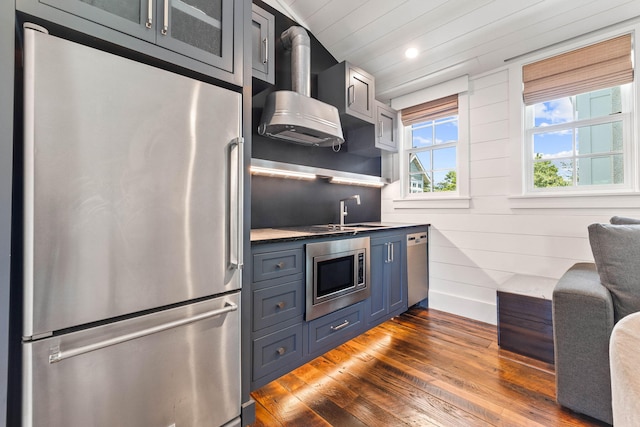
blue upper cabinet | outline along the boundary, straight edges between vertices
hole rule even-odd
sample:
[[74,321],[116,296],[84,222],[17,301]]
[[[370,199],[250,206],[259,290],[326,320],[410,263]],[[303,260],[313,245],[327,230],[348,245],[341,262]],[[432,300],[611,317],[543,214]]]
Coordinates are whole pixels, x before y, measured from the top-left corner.
[[245,0],[16,0],[16,8],[29,14],[145,54],[238,85],[242,85],[242,31]]

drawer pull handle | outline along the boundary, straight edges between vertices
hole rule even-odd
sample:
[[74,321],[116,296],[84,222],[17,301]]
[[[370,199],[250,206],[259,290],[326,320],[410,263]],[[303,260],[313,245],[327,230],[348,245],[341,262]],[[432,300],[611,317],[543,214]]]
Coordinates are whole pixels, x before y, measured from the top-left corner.
[[283,269],[285,265],[286,264],[282,261],[280,262],[275,265],[276,269]]
[[332,332],[336,332],[347,327],[350,323],[348,320],[344,320],[344,322],[339,325],[335,326],[331,326],[330,328]]
[[281,301],[277,303],[276,306],[279,309],[283,309],[286,305],[284,301]]
[[283,347],[279,347],[276,351],[278,355],[282,356],[283,355],[286,353],[286,349]]

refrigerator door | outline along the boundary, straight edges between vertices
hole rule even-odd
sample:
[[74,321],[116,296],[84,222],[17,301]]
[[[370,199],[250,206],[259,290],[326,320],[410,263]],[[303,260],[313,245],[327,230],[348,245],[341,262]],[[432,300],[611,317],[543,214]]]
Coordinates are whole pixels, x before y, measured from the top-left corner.
[[25,91],[24,276],[24,337],[30,337],[78,325],[237,289],[241,287],[240,272],[241,201],[242,153],[240,117],[241,94],[41,33],[27,29],[25,33]]
[[138,427],[142,426],[175,427],[219,426],[239,416],[241,406],[240,377],[240,292],[222,297],[76,332],[23,344],[24,381],[23,386],[23,426],[78,427]]

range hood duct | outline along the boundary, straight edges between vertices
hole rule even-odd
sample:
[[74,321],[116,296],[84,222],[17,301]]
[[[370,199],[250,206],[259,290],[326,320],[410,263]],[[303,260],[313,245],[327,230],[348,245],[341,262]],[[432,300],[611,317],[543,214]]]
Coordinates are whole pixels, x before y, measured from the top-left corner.
[[285,48],[291,50],[291,61],[292,91],[274,91],[267,97],[258,129],[259,134],[274,138],[306,145],[323,146],[340,146],[344,141],[339,115],[337,108],[310,97],[310,39],[305,29],[298,26],[292,26],[281,34],[281,39]]

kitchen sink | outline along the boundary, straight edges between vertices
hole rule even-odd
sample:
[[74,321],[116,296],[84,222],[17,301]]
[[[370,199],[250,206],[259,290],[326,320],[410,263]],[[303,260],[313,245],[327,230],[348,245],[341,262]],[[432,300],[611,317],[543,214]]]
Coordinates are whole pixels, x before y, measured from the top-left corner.
[[355,232],[370,229],[386,228],[384,225],[366,224],[347,224],[343,226],[335,224],[322,224],[320,225],[300,226],[290,227],[286,228],[289,230],[303,233],[324,234],[343,232]]

